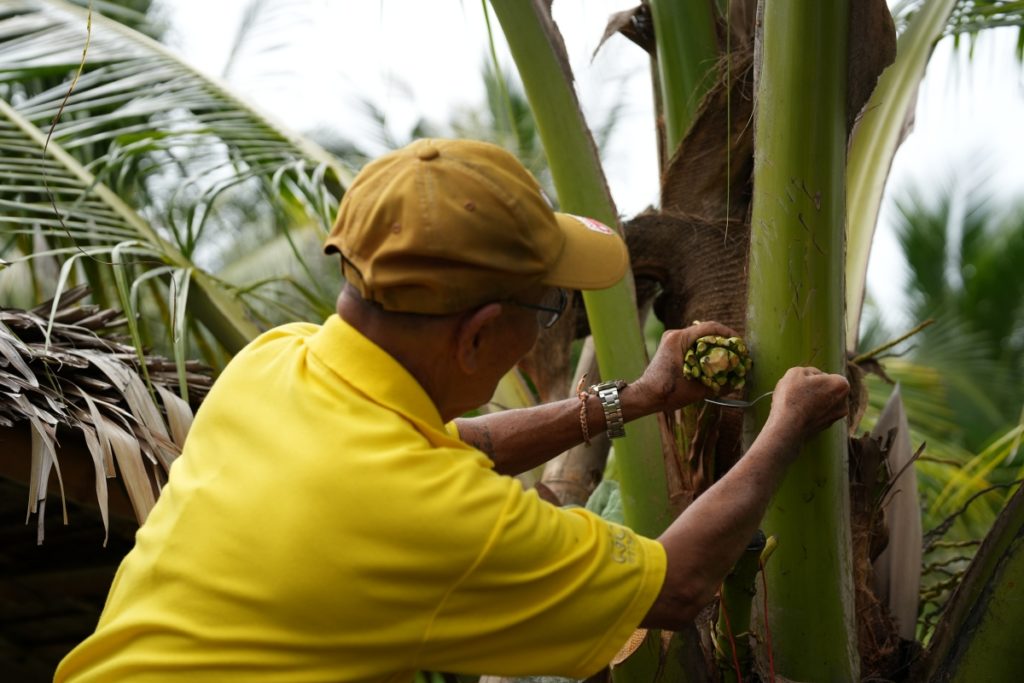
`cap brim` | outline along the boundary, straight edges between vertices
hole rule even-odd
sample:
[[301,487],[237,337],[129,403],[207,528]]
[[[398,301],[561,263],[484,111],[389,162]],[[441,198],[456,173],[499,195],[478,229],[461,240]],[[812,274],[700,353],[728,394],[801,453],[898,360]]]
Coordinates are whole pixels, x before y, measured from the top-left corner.
[[628,269],[629,257],[626,245],[616,232],[596,220],[564,213],[555,212],[556,221],[566,238],[563,250],[553,267],[543,279],[544,284],[568,289],[587,290],[603,289],[612,286],[622,279]]

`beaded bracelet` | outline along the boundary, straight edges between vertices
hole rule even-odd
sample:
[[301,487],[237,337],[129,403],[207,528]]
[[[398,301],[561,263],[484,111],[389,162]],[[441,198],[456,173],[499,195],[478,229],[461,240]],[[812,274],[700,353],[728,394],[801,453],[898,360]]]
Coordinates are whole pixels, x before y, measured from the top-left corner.
[[576,390],[576,394],[581,403],[579,416],[583,440],[587,446],[591,446],[587,417],[587,409],[586,402],[589,395],[588,391],[583,389],[588,375],[584,372],[577,385]]

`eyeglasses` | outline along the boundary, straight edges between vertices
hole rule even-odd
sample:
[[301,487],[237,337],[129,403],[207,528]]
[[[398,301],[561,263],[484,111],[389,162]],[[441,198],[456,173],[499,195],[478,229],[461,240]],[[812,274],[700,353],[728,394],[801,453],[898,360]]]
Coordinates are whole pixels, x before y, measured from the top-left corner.
[[512,304],[537,311],[538,324],[545,329],[552,327],[557,321],[565,310],[568,300],[568,293],[562,288],[548,289],[540,303],[531,304],[510,300]]

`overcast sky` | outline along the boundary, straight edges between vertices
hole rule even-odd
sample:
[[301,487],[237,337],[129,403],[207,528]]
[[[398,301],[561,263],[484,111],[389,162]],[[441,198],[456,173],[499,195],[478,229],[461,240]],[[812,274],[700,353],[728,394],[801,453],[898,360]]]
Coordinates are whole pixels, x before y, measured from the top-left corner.
[[[370,143],[375,129],[360,107],[360,98],[370,99],[387,112],[390,128],[401,138],[419,116],[443,123],[458,106],[475,105],[483,100],[482,67],[489,48],[480,0],[292,0],[286,11],[270,12],[225,76],[230,85],[291,129],[330,128],[345,137]],[[953,172],[980,168],[992,174],[992,186],[1004,196],[1024,197],[1024,84],[1021,67],[1012,59],[1016,30],[998,30],[980,42],[970,64],[964,54],[954,55],[948,40],[938,46],[921,89],[915,129],[896,155],[889,184],[889,195],[912,183],[927,188],[947,181]],[[634,6],[637,0],[555,0],[555,18],[564,35],[585,111],[594,119],[617,100],[626,102],[618,132],[604,153],[606,172],[620,213],[631,216],[656,200],[657,175],[648,64],[645,54],[620,36],[612,37],[595,59],[590,60],[610,13]],[[221,76],[248,0],[162,0],[173,22],[170,43],[201,70]],[[896,243],[889,228],[893,211],[885,204],[869,273],[869,287],[876,293],[902,281]],[[503,63],[512,63],[495,20],[496,46]],[[897,299],[882,295],[881,300],[892,305]]]

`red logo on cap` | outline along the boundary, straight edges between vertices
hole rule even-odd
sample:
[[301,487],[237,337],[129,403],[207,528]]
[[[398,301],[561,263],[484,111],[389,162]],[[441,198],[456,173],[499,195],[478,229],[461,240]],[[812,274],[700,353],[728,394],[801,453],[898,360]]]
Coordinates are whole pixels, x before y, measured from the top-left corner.
[[569,214],[581,222],[586,227],[592,231],[609,235],[613,235],[614,231],[604,224],[596,220],[586,217],[571,214]]

